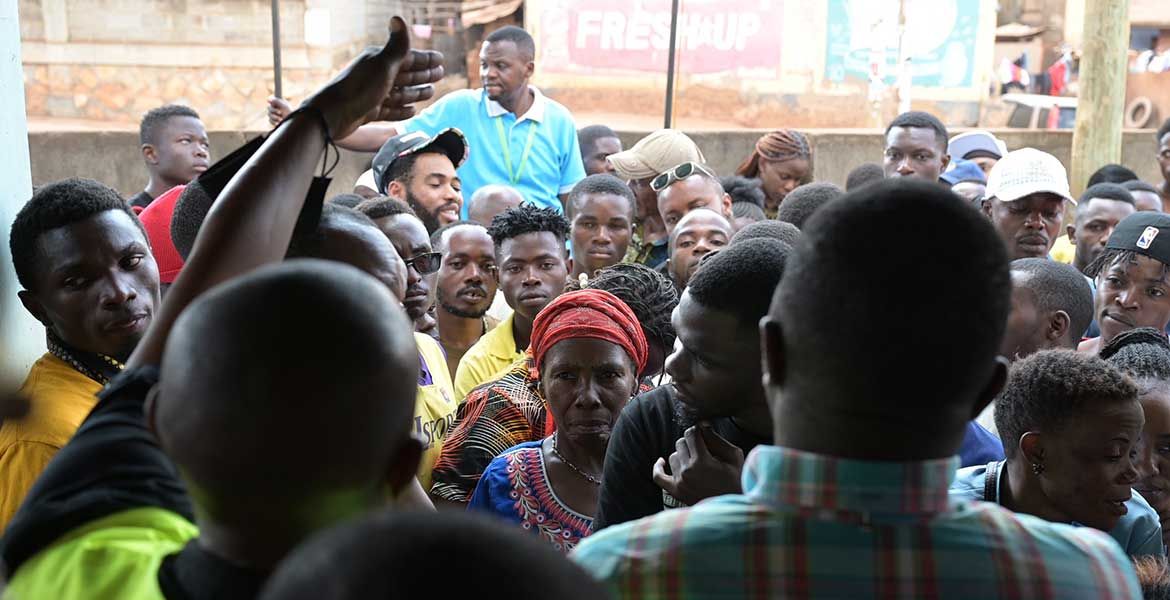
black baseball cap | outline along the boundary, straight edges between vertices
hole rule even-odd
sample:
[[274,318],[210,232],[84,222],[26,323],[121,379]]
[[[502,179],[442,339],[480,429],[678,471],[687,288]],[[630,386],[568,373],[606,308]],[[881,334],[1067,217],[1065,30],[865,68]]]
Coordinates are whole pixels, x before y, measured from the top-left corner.
[[1118,224],[1109,238],[1106,248],[1130,251],[1148,256],[1170,266],[1170,215],[1149,211],[1133,213]]
[[463,133],[458,128],[446,128],[431,136],[421,131],[401,134],[391,138],[379,149],[372,162],[372,169],[378,192],[386,195],[387,183],[385,175],[395,160],[416,153],[429,151],[445,154],[456,168],[460,167],[468,156],[469,148]]

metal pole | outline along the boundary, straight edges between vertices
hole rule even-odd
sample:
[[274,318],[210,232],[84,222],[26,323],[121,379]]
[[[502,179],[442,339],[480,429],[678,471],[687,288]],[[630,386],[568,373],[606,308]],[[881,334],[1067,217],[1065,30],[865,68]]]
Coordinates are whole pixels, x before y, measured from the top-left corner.
[[668,64],[665,105],[664,128],[671,128],[673,119],[676,60],[677,32],[680,0],[672,0],[671,13]]
[[279,5],[278,0],[271,0],[272,36],[274,78],[274,95],[279,98],[283,98],[282,87],[282,72],[281,59]]

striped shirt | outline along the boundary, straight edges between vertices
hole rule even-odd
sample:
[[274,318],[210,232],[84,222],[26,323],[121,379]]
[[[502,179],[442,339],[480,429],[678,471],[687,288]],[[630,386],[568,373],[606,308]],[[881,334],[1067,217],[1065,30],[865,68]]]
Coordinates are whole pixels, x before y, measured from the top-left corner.
[[1141,598],[1141,593],[1132,566],[1113,540],[1099,531],[1050,523],[988,503],[949,501],[948,489],[960,461],[954,459],[904,463],[847,460],[771,446],[758,446],[749,456],[743,471],[744,495],[730,495],[605,529],[584,540],[571,557],[606,585],[618,598],[1061,598]]

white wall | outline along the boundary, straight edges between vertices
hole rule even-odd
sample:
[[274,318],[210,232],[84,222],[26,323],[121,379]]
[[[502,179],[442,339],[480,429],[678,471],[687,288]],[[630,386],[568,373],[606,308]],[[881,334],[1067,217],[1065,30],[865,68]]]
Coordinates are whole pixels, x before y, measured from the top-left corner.
[[31,181],[21,55],[19,22],[16,2],[0,0],[0,392],[13,383],[19,384],[33,362],[44,350],[44,329],[23,309],[16,295],[19,288],[12,266],[8,241],[10,226],[15,215],[31,195]]

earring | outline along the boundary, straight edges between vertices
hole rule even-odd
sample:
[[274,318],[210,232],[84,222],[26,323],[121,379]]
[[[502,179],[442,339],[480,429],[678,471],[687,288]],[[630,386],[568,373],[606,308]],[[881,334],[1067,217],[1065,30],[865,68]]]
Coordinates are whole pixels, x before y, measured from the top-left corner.
[[1043,464],[1039,463],[1031,463],[1031,469],[1035,475],[1040,475],[1044,472],[1045,468]]

